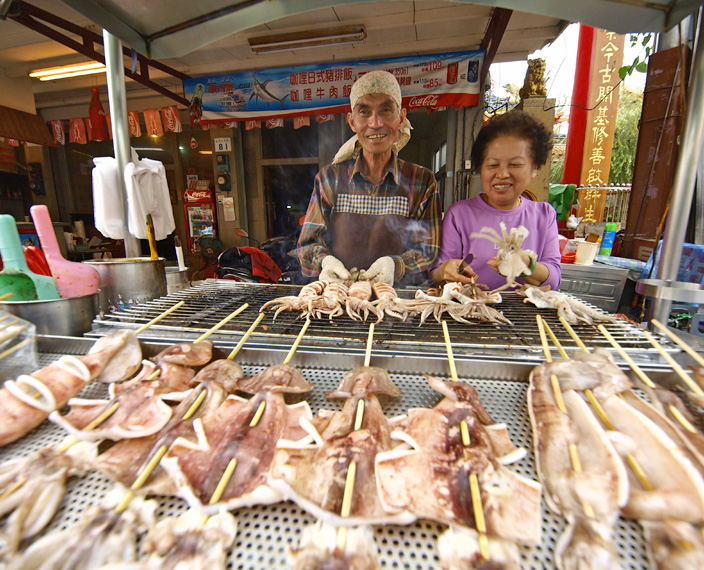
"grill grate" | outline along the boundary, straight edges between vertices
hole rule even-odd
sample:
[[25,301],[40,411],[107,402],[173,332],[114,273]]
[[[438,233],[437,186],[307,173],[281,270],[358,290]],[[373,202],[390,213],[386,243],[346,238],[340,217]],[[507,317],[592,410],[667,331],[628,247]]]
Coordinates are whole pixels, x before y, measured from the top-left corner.
[[[95,321],[93,334],[102,334],[126,325],[142,326],[182,299],[186,304],[149,329],[146,338],[170,340],[186,333],[199,334],[209,329],[246,302],[250,306],[236,318],[224,325],[218,332],[217,340],[222,344],[237,341],[259,314],[259,308],[266,302],[277,297],[299,294],[300,287],[235,283],[228,281],[211,280],[162,298],[115,312]],[[555,309],[540,310],[513,292],[503,293],[503,302],[496,306],[513,325],[487,323],[463,324],[446,317],[455,355],[500,354],[505,357],[507,348],[520,353],[520,358],[532,352],[538,360],[543,357],[536,319],[537,314],[542,315],[563,345],[570,349],[578,348],[559,321]],[[382,347],[404,351],[412,349],[422,352],[444,353],[445,349],[442,327],[431,316],[419,327],[420,317],[414,317],[405,322],[388,316],[374,328],[375,349]],[[370,323],[354,321],[345,314],[332,320],[312,320],[302,346],[364,348]],[[281,312],[274,322],[272,311],[262,322],[251,338],[278,337],[284,342],[298,334],[302,323],[297,312]],[[608,330],[625,349],[643,356],[656,352],[638,328],[624,322],[604,323]],[[588,347],[611,347],[595,325],[579,324],[572,327]],[[399,290],[399,297],[412,298],[415,290]]]
[[[286,567],[286,547],[298,544],[303,527],[314,522],[314,518],[290,502],[272,505],[234,510],[239,526],[236,542],[229,552],[228,568],[240,570],[263,570]],[[526,404],[527,383],[516,379],[484,380],[461,377],[476,388],[487,411],[498,421],[506,421],[511,439],[515,445],[524,447],[528,452],[523,460],[508,468],[531,479],[537,479],[532,448],[532,439]],[[431,570],[437,569],[436,538],[447,526],[426,519],[407,526],[387,525],[373,527],[382,569]],[[46,532],[56,528],[68,528],[78,521],[86,505],[100,502],[113,485],[96,472],[69,481],[67,493],[57,515]],[[380,397],[386,417],[391,418],[415,407],[433,407],[441,397],[428,386],[424,378],[416,374],[391,374],[392,381],[403,391],[399,398]],[[543,533],[541,544],[535,547],[520,546],[523,570],[542,570],[554,568],[553,553],[557,539],[564,529],[564,520],[550,513],[542,502]],[[641,528],[637,523],[620,519],[614,530],[622,569],[645,570],[648,566]],[[314,384],[314,389],[306,395],[286,395],[289,404],[306,398],[315,414],[322,407],[332,410],[341,410],[342,402],[326,400],[323,393],[337,386],[345,372],[316,367],[301,369],[307,380]],[[0,450],[0,463],[62,441],[64,433],[51,423],[47,422],[20,440]],[[160,498],[156,517],[178,516],[187,508],[182,499]],[[105,398],[106,385],[94,384],[86,388],[80,397]],[[246,375],[252,375],[264,369],[262,365],[242,363]],[[59,353],[42,353],[40,366],[44,366],[59,357]]]

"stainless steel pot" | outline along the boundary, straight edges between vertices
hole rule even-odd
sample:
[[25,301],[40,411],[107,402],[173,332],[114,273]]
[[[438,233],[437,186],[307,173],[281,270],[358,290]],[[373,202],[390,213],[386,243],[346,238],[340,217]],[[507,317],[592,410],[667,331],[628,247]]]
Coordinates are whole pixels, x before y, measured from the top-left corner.
[[8,301],[0,302],[0,307],[17,316],[35,325],[37,334],[66,336],[80,336],[91,329],[92,322],[98,312],[98,293],[93,293],[88,295],[50,300],[24,301],[12,302]]
[[100,315],[144,302],[167,294],[167,288],[165,272],[165,259],[160,257],[156,260],[141,258],[96,259],[83,261],[96,269],[100,276]]
[[189,287],[190,285],[187,268],[181,270],[177,267],[165,267],[166,274],[167,292],[169,295],[176,291]]

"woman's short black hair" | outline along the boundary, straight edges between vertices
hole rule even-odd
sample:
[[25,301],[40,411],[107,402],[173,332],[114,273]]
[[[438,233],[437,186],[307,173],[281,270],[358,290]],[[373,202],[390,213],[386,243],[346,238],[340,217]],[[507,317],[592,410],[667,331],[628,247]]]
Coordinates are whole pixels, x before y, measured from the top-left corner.
[[539,167],[545,164],[549,157],[552,146],[553,134],[537,119],[524,111],[512,110],[505,113],[493,116],[481,129],[472,147],[470,156],[473,170],[479,172],[489,144],[498,137],[505,136],[514,136],[530,141],[531,157],[534,166]]

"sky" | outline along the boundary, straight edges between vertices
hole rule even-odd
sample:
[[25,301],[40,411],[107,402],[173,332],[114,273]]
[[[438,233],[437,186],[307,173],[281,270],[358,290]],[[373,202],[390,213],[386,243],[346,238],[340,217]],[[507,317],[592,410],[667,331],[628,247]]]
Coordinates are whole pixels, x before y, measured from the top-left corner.
[[[543,58],[546,62],[546,86],[548,90],[548,97],[555,98],[558,105],[567,104],[572,93],[579,31],[579,24],[571,24],[565,30],[552,44],[529,55],[528,59]],[[492,64],[490,69],[491,77],[498,96],[505,96],[505,91],[500,87],[506,84],[523,85],[527,66],[527,61]],[[638,55],[642,61],[645,55],[643,48],[639,43],[632,49],[628,35],[625,41],[624,62],[630,64]],[[635,72],[625,79],[626,86],[643,89],[646,73]]]

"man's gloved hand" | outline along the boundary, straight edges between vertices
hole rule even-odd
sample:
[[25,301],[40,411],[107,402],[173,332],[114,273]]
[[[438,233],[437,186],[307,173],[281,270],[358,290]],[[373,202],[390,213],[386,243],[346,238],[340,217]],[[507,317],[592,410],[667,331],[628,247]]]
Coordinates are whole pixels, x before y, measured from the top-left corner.
[[321,271],[318,280],[332,282],[339,282],[349,280],[351,279],[350,274],[341,261],[329,254],[328,256],[324,257],[321,264]]
[[392,257],[386,256],[378,259],[366,270],[361,271],[359,278],[361,280],[375,280],[393,286],[395,274],[395,264]]

